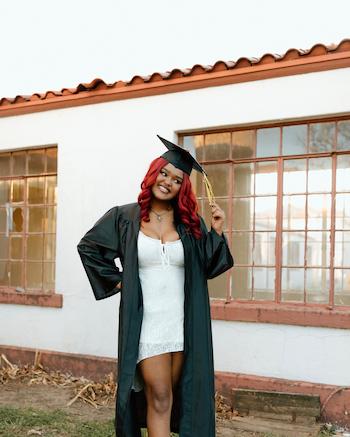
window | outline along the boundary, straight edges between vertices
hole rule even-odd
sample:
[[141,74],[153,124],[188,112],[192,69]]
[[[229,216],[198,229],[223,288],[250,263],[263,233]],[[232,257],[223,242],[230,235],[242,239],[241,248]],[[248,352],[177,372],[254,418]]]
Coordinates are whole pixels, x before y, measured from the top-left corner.
[[[287,125],[181,136],[180,141],[204,166],[212,183],[218,203],[224,210],[227,216],[225,233],[231,245],[236,267],[229,273],[209,282],[209,291],[212,298],[223,299],[227,302],[252,302],[333,307],[350,306],[350,120],[329,121]],[[210,213],[201,176],[195,173],[191,178],[199,201],[200,212],[210,226]]]
[[56,198],[57,176],[57,147],[26,150],[0,154],[0,291],[11,291],[35,293],[52,293],[55,288],[55,254],[56,232]]

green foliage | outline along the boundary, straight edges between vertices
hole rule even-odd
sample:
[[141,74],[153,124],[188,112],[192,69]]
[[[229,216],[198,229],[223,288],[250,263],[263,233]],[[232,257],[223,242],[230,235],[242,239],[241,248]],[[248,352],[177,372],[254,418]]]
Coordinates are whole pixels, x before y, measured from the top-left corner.
[[43,436],[48,437],[114,437],[114,428],[113,421],[101,422],[97,422],[91,421],[87,422],[83,422],[71,415],[60,410],[50,411],[46,411],[30,409],[20,409],[5,407],[0,408],[0,435],[3,437],[14,437],[27,436],[30,430],[41,431]]

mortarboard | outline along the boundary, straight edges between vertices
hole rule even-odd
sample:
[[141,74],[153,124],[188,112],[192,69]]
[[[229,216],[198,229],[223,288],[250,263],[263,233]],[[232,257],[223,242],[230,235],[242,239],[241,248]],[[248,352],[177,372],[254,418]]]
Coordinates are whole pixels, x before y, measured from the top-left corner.
[[160,156],[165,159],[176,167],[180,169],[189,175],[190,175],[193,168],[203,174],[204,181],[209,202],[211,204],[216,201],[213,192],[212,187],[208,179],[207,174],[203,168],[189,152],[185,149],[157,135],[157,137],[161,140],[168,150],[168,151]]

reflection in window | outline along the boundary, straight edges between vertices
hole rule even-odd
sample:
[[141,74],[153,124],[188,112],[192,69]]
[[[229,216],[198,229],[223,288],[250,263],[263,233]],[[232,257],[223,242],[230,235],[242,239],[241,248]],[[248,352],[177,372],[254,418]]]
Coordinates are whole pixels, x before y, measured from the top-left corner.
[[205,160],[217,160],[228,159],[230,158],[231,140],[231,133],[218,133],[216,134],[211,134],[205,135]]
[[264,129],[257,129],[257,134],[256,157],[261,158],[261,157],[278,156],[280,148],[280,128],[266,128]]
[[316,123],[310,125],[310,153],[317,153],[321,152],[330,151],[334,148],[335,138],[335,123]]
[[282,155],[292,155],[307,154],[307,125],[296,125],[294,126],[289,126],[283,127],[282,132]]
[[[0,155],[0,286],[13,289],[19,288],[34,292],[53,291],[55,279],[55,250],[56,230],[57,148],[46,148],[33,150],[16,152]],[[6,172],[7,179],[1,179]]]
[[283,186],[283,193],[306,193],[306,175],[307,177],[306,168],[307,163],[306,159],[284,160]]
[[340,121],[342,122],[338,122],[338,126],[337,145],[337,149],[340,150],[350,150],[350,121]]
[[238,159],[254,157],[255,141],[255,130],[246,130],[244,131],[234,131],[232,134],[232,159]]
[[[239,130],[232,129],[218,134],[207,133],[184,137],[184,144],[190,144],[203,161],[213,183],[214,191],[227,216],[225,231],[230,241],[236,265],[227,275],[231,278],[211,288],[211,296],[236,300],[262,300],[288,303],[334,305],[350,305],[350,154],[343,151],[350,151],[350,119],[336,122],[331,121]],[[210,213],[201,178],[197,176],[196,191],[201,206],[200,210],[206,221],[210,223]],[[4,221],[0,204],[0,230]],[[220,159],[227,159],[226,163],[216,163]],[[334,293],[330,293],[334,283]],[[334,301],[329,301],[334,294]]]

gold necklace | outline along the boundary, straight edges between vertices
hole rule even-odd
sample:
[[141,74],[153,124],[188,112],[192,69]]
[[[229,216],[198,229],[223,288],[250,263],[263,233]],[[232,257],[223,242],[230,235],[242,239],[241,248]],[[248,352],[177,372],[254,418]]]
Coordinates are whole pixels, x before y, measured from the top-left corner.
[[172,208],[169,206],[167,210],[168,211],[166,211],[161,214],[157,213],[156,211],[151,208],[151,212],[153,212],[156,216],[158,221],[160,222],[162,221],[162,217],[170,212]]

